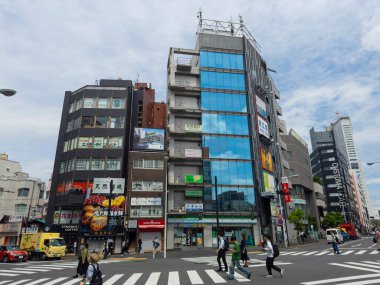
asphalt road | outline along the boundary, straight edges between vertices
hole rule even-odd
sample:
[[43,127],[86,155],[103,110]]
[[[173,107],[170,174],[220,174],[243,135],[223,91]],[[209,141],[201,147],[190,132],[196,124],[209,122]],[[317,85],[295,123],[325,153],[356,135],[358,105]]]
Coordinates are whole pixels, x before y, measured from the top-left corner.
[[[242,282],[246,284],[252,283],[266,285],[278,284],[301,285],[316,285],[320,284],[351,285],[380,284],[380,253],[369,236],[360,240],[347,242],[340,246],[341,255],[333,255],[331,246],[326,243],[318,243],[281,251],[280,257],[276,259],[276,264],[286,270],[283,279],[274,271],[274,279],[266,279],[265,258],[267,257],[258,251],[253,251],[249,254],[251,258],[249,268],[252,272],[251,280],[246,279],[242,274],[236,276],[236,280],[227,280],[227,273],[214,272],[217,266],[214,250],[197,250],[185,252],[169,252],[166,260],[162,258],[162,254],[158,253],[155,259],[149,253],[139,256],[117,256],[101,261],[101,269],[104,276],[104,285],[138,285],[143,284],[152,285],[157,284],[161,285],[198,284],[237,284]],[[43,285],[64,285],[79,284],[80,279],[72,278],[76,270],[76,260],[71,257],[64,260],[58,261],[0,264],[0,285],[15,285],[19,284],[32,285],[38,284]]]

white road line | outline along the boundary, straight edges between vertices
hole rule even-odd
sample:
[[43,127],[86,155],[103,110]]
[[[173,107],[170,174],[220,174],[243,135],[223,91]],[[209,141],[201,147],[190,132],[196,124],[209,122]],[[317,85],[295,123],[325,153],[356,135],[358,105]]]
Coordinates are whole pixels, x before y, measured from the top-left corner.
[[191,282],[191,284],[204,284],[202,279],[200,277],[196,270],[190,270],[188,271],[187,272],[187,273]]
[[355,253],[357,255],[362,254],[368,251],[366,250],[361,250]]
[[205,271],[213,281],[215,283],[226,283],[226,281],[218,274],[213,270],[205,270]]
[[122,277],[125,275],[123,274],[116,274],[114,275],[109,279],[105,282],[104,281],[103,285],[111,285],[113,284]]
[[171,271],[170,273],[169,271],[168,284],[169,285],[180,285],[179,275],[178,271]]
[[316,256],[320,256],[326,254],[330,253],[328,252],[330,251],[323,251],[325,252],[321,252],[317,254],[316,255]]
[[315,281],[305,282],[304,282],[300,284],[306,285],[310,285],[327,284],[331,284],[331,282],[336,282],[354,280],[358,279],[371,278],[380,277],[380,274],[364,274],[366,275],[361,275],[353,276],[338,278],[328,279]]
[[233,274],[235,275],[235,279],[239,282],[250,282],[251,280],[240,274],[236,272]]
[[57,268],[53,267],[49,268],[40,266],[35,266],[31,267],[26,267],[26,269],[44,269],[57,270],[61,270],[65,268]]
[[146,281],[145,285],[156,285],[159,279],[161,273],[159,272],[154,272],[152,273],[151,273],[147,281]]
[[79,284],[79,282],[83,279],[81,278],[77,278],[73,279],[69,281],[62,284],[63,285],[68,285]]
[[314,251],[310,252],[302,255],[306,256],[314,254],[320,252],[318,251]]
[[348,283],[344,283],[344,285],[359,285],[374,284],[379,284],[378,281],[379,283],[379,279],[375,279],[373,280],[357,281]]
[[306,251],[300,251],[302,252],[296,252],[298,253],[290,254],[294,256],[304,254],[308,252]]
[[375,250],[370,253],[371,254],[378,254],[380,251],[376,250]]
[[364,271],[373,272],[379,273],[379,270],[367,268],[360,267],[351,265],[336,263],[330,263],[330,265],[334,265],[343,267],[355,269]]
[[342,255],[348,255],[352,253],[353,252],[355,251],[353,250],[348,250],[350,251],[346,251],[342,253],[340,254]]
[[43,278],[38,280],[37,280],[30,283],[28,283],[28,285],[32,285],[39,284],[50,279],[51,278]]
[[142,273],[135,273],[122,285],[134,285],[139,279],[142,275]]
[[31,280],[32,279],[23,279],[25,280],[20,280],[16,282],[12,283],[12,285],[16,285],[20,284],[25,283]]
[[12,273],[21,274],[19,273],[28,274],[35,274],[35,272],[26,271],[22,271],[8,270],[0,270],[0,272],[8,273]]
[[[288,255],[293,253],[297,253],[293,251],[294,252],[287,252],[281,253],[281,256]],[[260,255],[261,255],[261,254],[260,253]]]
[[379,262],[367,261],[361,261],[364,263],[372,264],[379,265]]
[[39,265],[39,266],[47,268],[53,268],[51,267],[58,268],[63,268],[61,269],[68,268],[72,268],[76,266],[64,265]]
[[377,266],[375,265],[366,264],[355,262],[345,262],[345,263],[353,265],[361,266],[365,268],[365,267],[369,268],[373,268],[380,269],[380,267],[378,264]]
[[62,278],[58,278],[54,280],[44,284],[45,285],[52,285],[62,281],[68,278],[69,277],[60,277]]
[[18,274],[4,273],[0,273],[0,276],[7,276],[12,277],[20,275]]
[[48,272],[51,270],[45,269],[38,269],[22,268],[12,268],[12,270],[19,271],[27,270],[27,271],[42,272]]
[[4,281],[0,281],[0,285],[5,284],[9,282],[11,282],[11,280],[6,280]]

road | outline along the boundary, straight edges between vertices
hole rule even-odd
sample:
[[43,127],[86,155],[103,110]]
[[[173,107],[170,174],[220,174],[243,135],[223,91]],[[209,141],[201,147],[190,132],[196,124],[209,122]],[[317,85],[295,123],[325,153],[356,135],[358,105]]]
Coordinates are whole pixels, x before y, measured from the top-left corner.
[[[157,285],[218,284],[225,284],[252,283],[266,285],[278,284],[301,285],[317,285],[321,284],[344,285],[355,285],[380,284],[380,253],[372,242],[372,238],[367,237],[360,240],[348,242],[341,246],[341,255],[332,254],[331,246],[326,243],[318,243],[281,251],[280,257],[276,260],[276,264],[286,270],[283,279],[274,271],[275,278],[271,279],[265,278],[266,273],[265,264],[265,255],[256,251],[250,253],[251,260],[249,268],[253,273],[250,281],[241,275],[237,275],[237,280],[227,280],[225,273],[216,272],[217,265],[213,250],[197,250],[189,252],[169,252],[168,259],[164,260],[159,252],[154,260],[151,255],[146,254],[141,257],[116,257],[101,261],[101,269],[104,276],[104,285],[131,285],[136,284]],[[66,285],[79,284],[80,279],[71,278],[75,274],[76,260],[72,258],[59,261],[40,262],[36,261],[26,263],[0,264],[0,285],[16,285],[20,284],[31,285]]]

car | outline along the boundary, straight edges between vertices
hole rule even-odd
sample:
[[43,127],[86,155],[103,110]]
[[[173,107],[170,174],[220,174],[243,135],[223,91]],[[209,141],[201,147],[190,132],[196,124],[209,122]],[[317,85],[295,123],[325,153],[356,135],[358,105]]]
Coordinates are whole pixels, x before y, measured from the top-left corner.
[[326,238],[328,243],[330,244],[332,241],[332,233],[337,237],[339,241],[338,243],[344,243],[344,238],[342,234],[342,231],[338,228],[331,228],[326,230]]
[[2,245],[4,246],[0,246],[0,261],[7,262],[21,261],[24,262],[28,260],[28,255],[27,251],[23,250],[20,249],[19,246],[11,245]]

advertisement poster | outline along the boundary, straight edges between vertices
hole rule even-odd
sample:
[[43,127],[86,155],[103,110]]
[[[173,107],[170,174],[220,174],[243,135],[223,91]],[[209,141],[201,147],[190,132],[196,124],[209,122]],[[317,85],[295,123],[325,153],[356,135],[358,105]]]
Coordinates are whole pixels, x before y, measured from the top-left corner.
[[265,118],[267,117],[266,104],[261,98],[256,95],[256,99],[257,111],[259,114]]
[[264,196],[267,195],[273,195],[275,190],[275,186],[274,177],[273,175],[266,171],[263,171],[264,190],[264,191],[260,194]]
[[185,182],[188,183],[200,184],[203,183],[203,176],[201,175],[186,175],[185,178]]
[[203,212],[203,203],[185,203],[185,211],[188,212]]
[[131,200],[131,205],[134,206],[160,206],[161,204],[161,197],[147,197],[149,198],[141,197],[132,197]]
[[135,128],[134,133],[133,149],[138,150],[164,150],[164,129],[160,129],[140,128]]
[[273,172],[274,171],[273,166],[273,162],[271,153],[267,151],[263,148],[260,148],[261,158],[261,164],[262,168],[271,172]]
[[259,116],[258,117],[258,122],[259,134],[260,134],[268,138],[270,138],[269,132],[269,128],[268,123],[264,119]]
[[93,186],[93,190],[92,193],[95,194],[109,194],[110,192],[110,187],[111,179],[113,182],[113,194],[124,194],[125,184],[125,179],[123,178],[94,178]]
[[69,224],[71,223],[72,215],[72,210],[62,210],[60,213],[60,224]]
[[[89,232],[95,234],[101,234],[108,230],[112,230],[116,226],[123,225],[125,204],[126,201],[124,195],[118,195],[114,196],[111,200],[111,207],[110,213],[108,213],[109,203],[109,199],[104,195],[92,195],[84,201],[84,205],[82,217],[81,221],[82,229],[84,228],[86,232]],[[110,228],[106,229],[107,223],[107,218],[109,214],[109,227]]]

